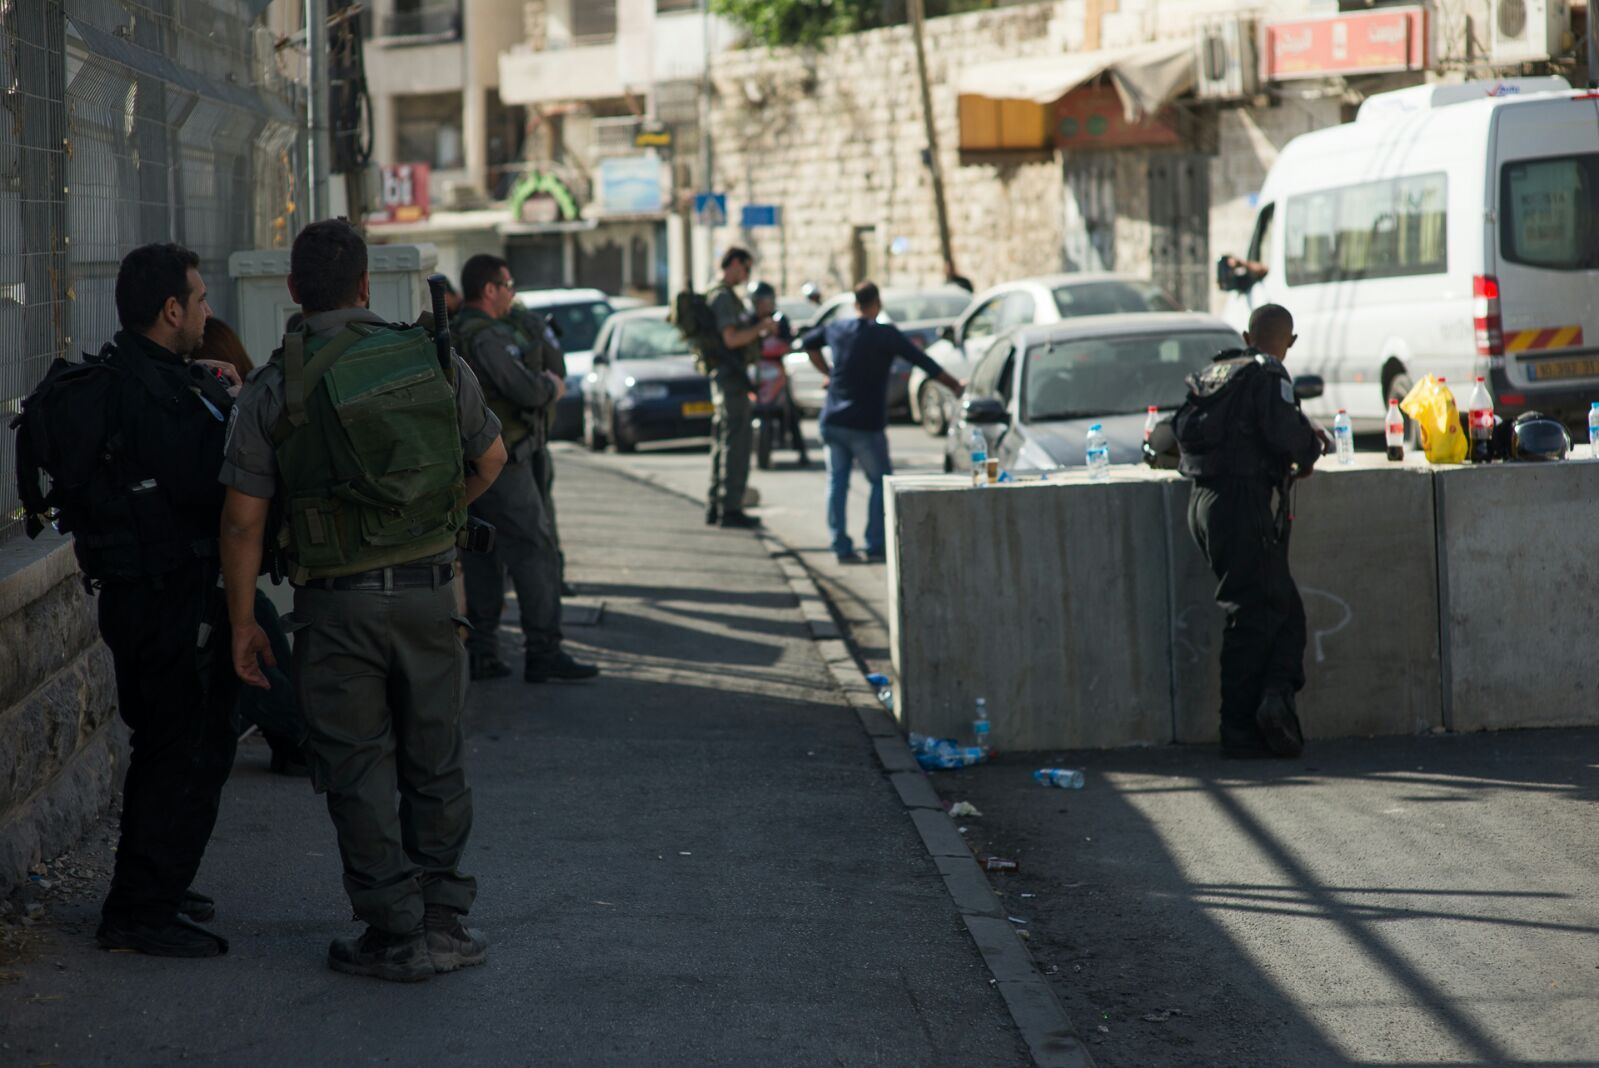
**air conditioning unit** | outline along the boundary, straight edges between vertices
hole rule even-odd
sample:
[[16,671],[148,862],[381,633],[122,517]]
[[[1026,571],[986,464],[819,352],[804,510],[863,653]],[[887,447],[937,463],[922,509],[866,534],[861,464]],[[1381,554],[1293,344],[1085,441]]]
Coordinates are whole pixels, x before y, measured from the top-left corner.
[[1196,96],[1212,100],[1233,100],[1251,97],[1258,91],[1258,66],[1256,57],[1255,32],[1252,22],[1239,18],[1229,18],[1204,23],[1199,26],[1196,41],[1197,77]]
[[1491,0],[1490,21],[1490,61],[1495,64],[1514,64],[1547,60],[1568,50],[1571,45],[1569,0]]

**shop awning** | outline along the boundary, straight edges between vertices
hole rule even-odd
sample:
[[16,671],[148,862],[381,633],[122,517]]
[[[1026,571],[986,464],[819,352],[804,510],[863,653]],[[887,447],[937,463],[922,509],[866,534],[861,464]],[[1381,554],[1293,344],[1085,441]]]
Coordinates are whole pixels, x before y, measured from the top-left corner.
[[957,81],[957,93],[1000,100],[1015,99],[1048,105],[1101,75],[1107,75],[1121,99],[1127,121],[1133,124],[1155,114],[1195,84],[1197,65],[1192,41],[1173,41],[1124,48],[987,63],[964,70]]

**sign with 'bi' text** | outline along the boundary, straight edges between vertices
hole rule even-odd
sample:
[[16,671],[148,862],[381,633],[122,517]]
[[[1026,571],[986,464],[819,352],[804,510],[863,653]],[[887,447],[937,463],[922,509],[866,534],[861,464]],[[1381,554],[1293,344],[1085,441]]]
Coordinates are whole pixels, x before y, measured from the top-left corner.
[[422,163],[406,164],[384,164],[380,169],[379,209],[368,219],[373,223],[405,223],[425,220],[430,215],[430,165]]

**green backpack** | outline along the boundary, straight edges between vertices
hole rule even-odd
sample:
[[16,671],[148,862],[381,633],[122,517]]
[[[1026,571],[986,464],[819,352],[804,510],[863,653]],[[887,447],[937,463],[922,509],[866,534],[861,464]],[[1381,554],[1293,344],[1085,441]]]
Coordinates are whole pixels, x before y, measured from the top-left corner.
[[711,309],[707,294],[701,294],[689,288],[677,293],[668,315],[668,322],[675,326],[695,356],[697,369],[702,373],[709,374],[717,370],[726,353],[715,315]]
[[272,360],[283,368],[286,406],[272,434],[284,495],[285,522],[278,539],[289,561],[291,581],[342,576],[416,561],[450,549],[467,520],[464,471],[453,380],[440,365],[432,339],[421,328],[355,322],[328,341],[291,332]]

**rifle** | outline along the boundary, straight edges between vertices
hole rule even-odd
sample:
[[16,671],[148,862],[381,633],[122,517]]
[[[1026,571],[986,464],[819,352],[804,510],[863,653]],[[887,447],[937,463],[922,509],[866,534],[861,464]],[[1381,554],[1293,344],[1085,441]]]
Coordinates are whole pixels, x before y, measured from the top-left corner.
[[434,338],[439,365],[449,379],[452,373],[451,354],[452,349],[446,300],[446,291],[449,283],[444,275],[435,273],[427,278],[427,285],[430,293],[434,325]]

